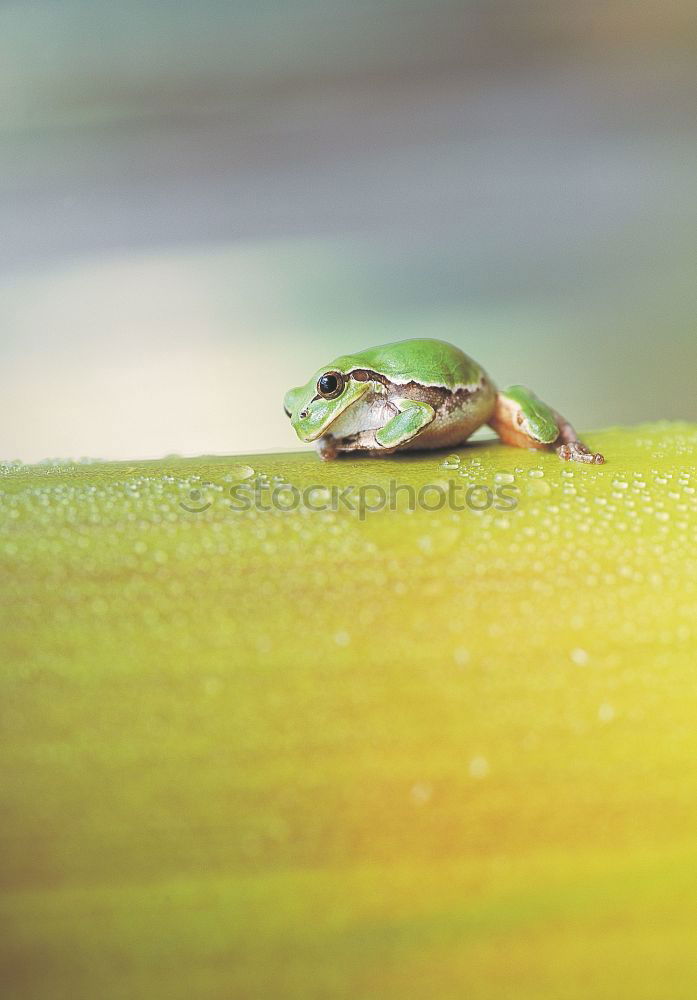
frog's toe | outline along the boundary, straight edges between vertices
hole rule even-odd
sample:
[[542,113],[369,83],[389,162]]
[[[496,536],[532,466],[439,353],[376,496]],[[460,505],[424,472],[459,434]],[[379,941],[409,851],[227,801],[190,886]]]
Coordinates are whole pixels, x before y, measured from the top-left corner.
[[602,454],[593,452],[585,445],[577,440],[561,444],[556,450],[559,457],[565,461],[574,461],[589,464],[604,464],[605,459]]

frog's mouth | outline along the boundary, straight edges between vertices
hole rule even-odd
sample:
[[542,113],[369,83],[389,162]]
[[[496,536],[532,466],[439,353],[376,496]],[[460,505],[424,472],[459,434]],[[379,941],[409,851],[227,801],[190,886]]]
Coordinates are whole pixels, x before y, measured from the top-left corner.
[[338,440],[345,442],[358,440],[363,435],[376,431],[385,425],[397,412],[396,406],[382,394],[370,391],[342,410],[325,429],[325,434],[329,435]]
[[[353,411],[355,404],[364,397],[370,388],[369,384],[349,380],[341,397],[335,400],[325,400],[320,395],[316,395],[305,408],[298,412],[294,425],[297,434],[303,442],[312,443],[328,433],[332,433],[336,436],[343,436],[344,431],[337,435],[337,428],[341,428],[349,411]],[[308,421],[309,426],[302,427]]]

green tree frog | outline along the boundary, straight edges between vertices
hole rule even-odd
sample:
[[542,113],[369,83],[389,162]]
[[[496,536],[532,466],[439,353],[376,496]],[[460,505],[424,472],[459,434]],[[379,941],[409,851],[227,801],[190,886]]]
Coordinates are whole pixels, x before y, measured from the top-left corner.
[[523,386],[513,386],[500,392],[481,366],[452,344],[432,339],[414,339],[384,345],[338,358],[318,369],[304,386],[293,388],[285,394],[284,408],[298,437],[304,442],[314,442],[321,458],[330,460],[345,452],[365,452],[382,456],[403,450],[454,447],[465,441],[478,428],[488,423],[504,443],[523,448],[555,448],[560,459],[599,464],[604,462],[603,456],[592,452],[581,442],[570,423]]

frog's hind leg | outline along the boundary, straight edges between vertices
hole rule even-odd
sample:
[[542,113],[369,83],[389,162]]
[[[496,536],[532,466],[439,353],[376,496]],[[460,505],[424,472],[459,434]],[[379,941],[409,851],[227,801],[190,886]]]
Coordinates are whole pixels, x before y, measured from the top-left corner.
[[601,465],[605,461],[602,455],[590,451],[579,439],[572,425],[524,386],[513,386],[497,394],[494,412],[489,424],[504,443],[523,448],[547,449],[554,445],[561,459]]

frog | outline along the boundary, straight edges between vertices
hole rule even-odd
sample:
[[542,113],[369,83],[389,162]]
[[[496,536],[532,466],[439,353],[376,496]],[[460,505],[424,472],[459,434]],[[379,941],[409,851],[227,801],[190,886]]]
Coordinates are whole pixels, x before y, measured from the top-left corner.
[[290,389],[284,396],[284,409],[299,440],[314,444],[320,458],[327,462],[347,453],[364,453],[374,456],[386,456],[403,451],[454,448],[462,444],[478,429],[488,425],[504,444],[529,449],[555,450],[561,460],[601,465],[606,460],[602,454],[592,451],[580,440],[571,423],[522,384],[499,390],[482,366],[453,344],[438,339],[420,338],[399,341],[344,355],[320,367],[304,385]]

